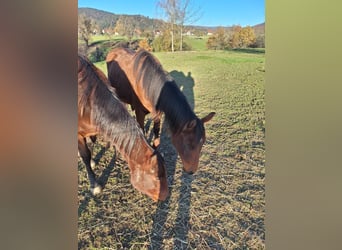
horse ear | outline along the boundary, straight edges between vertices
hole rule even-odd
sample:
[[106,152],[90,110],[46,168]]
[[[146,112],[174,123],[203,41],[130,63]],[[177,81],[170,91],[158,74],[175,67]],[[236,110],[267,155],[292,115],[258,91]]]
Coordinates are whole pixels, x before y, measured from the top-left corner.
[[211,120],[216,113],[214,112],[210,112],[209,114],[201,119],[202,122],[205,123]]
[[194,120],[190,120],[192,121],[186,123],[182,129],[182,132],[190,131],[191,130],[195,127],[197,122],[195,118]]
[[193,129],[196,125],[197,121],[195,119],[191,121],[187,124],[186,128],[190,130],[191,129]]

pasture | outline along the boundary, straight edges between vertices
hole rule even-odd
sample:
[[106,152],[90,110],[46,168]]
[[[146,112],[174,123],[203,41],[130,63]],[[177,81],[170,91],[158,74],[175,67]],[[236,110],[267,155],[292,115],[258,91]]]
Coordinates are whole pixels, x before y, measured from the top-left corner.
[[[217,113],[206,125],[207,140],[203,147],[198,171],[192,176],[183,172],[180,160],[170,141],[166,124],[162,124],[160,151],[164,154],[170,191],[170,196],[166,201],[155,203],[151,199],[135,190],[130,183],[128,166],[113,148],[106,149],[106,144],[100,140],[93,146],[93,157],[97,164],[94,171],[105,186],[103,192],[94,198],[89,191],[89,183],[83,162],[79,158],[78,165],[79,172],[78,183],[78,249],[265,249],[265,108],[264,55],[263,51],[204,51],[176,53],[154,53],[164,67],[174,78],[198,116],[202,117],[212,111]],[[105,61],[95,64],[107,74]],[[148,130],[152,128],[148,119],[145,123]],[[150,139],[151,131],[149,130],[146,137]]]

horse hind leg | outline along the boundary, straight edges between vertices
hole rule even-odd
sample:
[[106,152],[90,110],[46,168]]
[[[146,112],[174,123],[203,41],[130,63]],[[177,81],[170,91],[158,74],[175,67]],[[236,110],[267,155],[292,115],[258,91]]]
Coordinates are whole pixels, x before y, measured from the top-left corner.
[[93,195],[99,194],[102,190],[102,188],[96,181],[96,177],[91,167],[91,153],[86,143],[86,139],[79,135],[78,138],[78,150],[81,157],[86,167],[87,172],[90,183],[90,188]]

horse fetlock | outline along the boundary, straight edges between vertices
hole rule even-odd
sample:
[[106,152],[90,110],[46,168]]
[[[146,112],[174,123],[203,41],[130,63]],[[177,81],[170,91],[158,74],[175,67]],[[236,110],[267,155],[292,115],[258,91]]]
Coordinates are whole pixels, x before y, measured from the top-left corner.
[[94,160],[92,159],[91,158],[90,164],[92,168],[94,168],[96,164]]
[[96,184],[94,188],[91,188],[91,191],[93,195],[97,195],[101,193],[102,191],[102,187],[100,185]]

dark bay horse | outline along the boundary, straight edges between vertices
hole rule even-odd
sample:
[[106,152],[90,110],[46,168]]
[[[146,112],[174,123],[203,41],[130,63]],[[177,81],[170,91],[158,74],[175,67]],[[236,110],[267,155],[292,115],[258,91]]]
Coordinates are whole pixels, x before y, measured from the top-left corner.
[[159,136],[161,112],[165,114],[165,119],[170,128],[172,142],[179,154],[183,164],[183,169],[189,173],[193,173],[197,171],[199,162],[200,153],[206,138],[205,133],[204,123],[210,121],[215,114],[215,112],[210,113],[200,120],[192,110],[185,96],[179,89],[174,80],[162,67],[159,61],[151,54],[143,49],[136,52],[126,48],[118,48],[111,50],[106,58],[108,74],[108,78],[112,86],[116,88],[119,98],[126,103],[131,104],[135,112],[137,120],[140,126],[144,129],[144,118],[146,114],[151,113],[154,124],[153,130],[156,138]]
[[142,193],[146,194],[154,200],[165,200],[168,195],[168,188],[165,165],[162,156],[148,144],[140,128],[135,120],[128,112],[126,108],[120,101],[105,75],[90,62],[86,58],[79,55],[78,58],[78,149],[82,159],[86,166],[87,172],[90,182],[91,191],[94,194],[101,192],[101,186],[97,183],[95,175],[91,167],[91,154],[86,143],[86,137],[92,137],[98,134],[102,134],[105,138],[113,144],[127,162],[130,170],[130,179],[133,186]]

